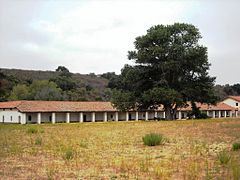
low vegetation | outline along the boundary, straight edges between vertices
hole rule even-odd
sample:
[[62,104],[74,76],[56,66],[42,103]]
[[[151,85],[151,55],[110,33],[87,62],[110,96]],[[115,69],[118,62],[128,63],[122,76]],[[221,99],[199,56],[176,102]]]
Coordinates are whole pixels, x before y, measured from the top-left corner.
[[164,143],[164,139],[163,135],[154,133],[150,133],[150,134],[145,135],[143,138],[144,145],[151,146],[156,146]]
[[233,151],[235,151],[240,150],[240,143],[233,143],[232,147]]
[[42,145],[42,138],[41,137],[37,137],[35,140],[35,145]]
[[63,159],[68,160],[69,160],[73,159],[74,155],[73,149],[71,148],[67,148],[64,153],[63,158]]
[[27,129],[27,133],[31,134],[35,134],[39,131],[36,129],[37,128],[31,127]]
[[[233,148],[233,144],[240,142],[240,119],[207,119],[198,121],[190,120],[184,121],[138,122],[87,123],[55,124],[28,125],[0,124],[0,179],[240,179],[240,153]],[[143,137],[150,134],[154,132],[158,140],[160,134],[164,135],[159,139],[164,139],[164,145],[154,146],[149,147],[143,143]]]
[[223,151],[218,153],[218,158],[221,164],[229,164],[227,163],[231,160],[231,156],[230,153],[226,151]]

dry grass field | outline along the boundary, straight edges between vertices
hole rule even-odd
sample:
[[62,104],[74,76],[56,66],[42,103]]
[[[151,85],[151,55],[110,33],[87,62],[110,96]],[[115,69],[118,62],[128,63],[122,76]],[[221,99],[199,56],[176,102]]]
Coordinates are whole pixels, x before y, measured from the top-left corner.
[[[145,122],[116,122],[98,123],[64,124],[18,125],[0,124],[0,179],[112,179],[181,179],[240,179],[240,150],[232,150],[233,143],[240,142],[240,119],[215,119],[213,120],[162,121],[158,122],[153,121]],[[157,146],[147,146],[143,145],[142,137],[150,132],[163,134],[165,138],[165,144]]]

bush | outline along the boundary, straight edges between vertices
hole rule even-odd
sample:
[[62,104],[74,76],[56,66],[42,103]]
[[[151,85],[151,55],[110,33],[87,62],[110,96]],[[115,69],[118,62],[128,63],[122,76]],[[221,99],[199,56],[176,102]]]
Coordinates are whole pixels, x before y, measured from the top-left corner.
[[73,159],[74,155],[74,153],[72,149],[73,148],[70,148],[66,150],[63,157],[65,160],[69,160]]
[[146,135],[141,139],[143,139],[144,145],[153,146],[159,145],[164,143],[164,140],[163,135],[154,133],[151,133]]
[[190,113],[190,117],[195,117],[195,119],[205,119],[209,118],[206,113],[201,112],[199,106],[198,108],[195,102],[191,102],[192,108],[192,112]]
[[200,119],[208,119],[209,118],[207,114],[205,113],[200,113],[198,117],[195,118]]
[[219,160],[221,164],[229,164],[227,163],[231,160],[231,156],[228,152],[224,151],[221,151],[223,152],[218,153],[218,160]]
[[35,134],[39,131],[35,128],[32,127],[27,129],[27,133],[31,134]]
[[240,149],[240,143],[234,143],[232,146],[233,151],[236,151]]
[[35,145],[41,145],[42,143],[42,138],[41,137],[37,137],[35,140]]

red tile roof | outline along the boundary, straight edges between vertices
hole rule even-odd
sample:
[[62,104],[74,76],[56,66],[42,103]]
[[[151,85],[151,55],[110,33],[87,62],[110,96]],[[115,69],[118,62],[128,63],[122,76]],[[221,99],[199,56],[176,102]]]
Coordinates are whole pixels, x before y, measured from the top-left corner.
[[0,109],[7,108],[17,108],[19,111],[24,112],[72,112],[89,111],[94,112],[101,111],[116,111],[113,107],[110,102],[80,102],[62,101],[13,101],[9,102],[0,102]]
[[[197,103],[196,102],[197,107],[200,107],[200,110],[204,111],[209,110],[235,110],[235,108],[226,104],[222,102],[220,102],[215,105],[210,105],[203,103],[205,104]],[[179,108],[183,111],[191,111],[191,106],[189,103],[188,107],[184,108]]]
[[[7,108],[16,108],[21,112],[94,112],[117,111],[112,105],[110,102],[84,102],[64,101],[13,101],[9,102],[0,102],[0,109]],[[197,107],[200,107],[200,110],[234,110],[234,108],[225,104],[221,102],[216,105],[216,106],[204,104],[197,103]],[[187,106],[189,107],[183,108],[178,109],[184,111],[189,111],[191,110],[191,106]],[[162,107],[158,109],[163,111]]]
[[240,96],[230,96],[227,98],[230,98],[239,102],[240,102]]
[[12,101],[8,102],[0,102],[0,109],[4,109],[2,108],[7,109],[16,108],[24,101]]

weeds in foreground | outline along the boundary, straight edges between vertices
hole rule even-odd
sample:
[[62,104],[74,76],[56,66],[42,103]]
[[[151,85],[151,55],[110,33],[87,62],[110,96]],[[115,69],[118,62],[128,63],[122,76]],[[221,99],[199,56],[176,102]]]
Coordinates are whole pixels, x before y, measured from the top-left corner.
[[42,138],[41,137],[37,137],[35,140],[35,145],[42,145]]
[[27,133],[31,134],[35,134],[39,131],[36,129],[37,128],[31,127],[27,129]]
[[228,164],[228,163],[231,159],[231,155],[228,153],[230,152],[224,151],[220,152],[219,152],[217,156],[219,161],[220,161],[221,164]]
[[63,159],[68,160],[74,159],[73,158],[74,156],[74,152],[72,148],[69,148],[64,152]]
[[236,160],[232,160],[230,166],[230,167],[232,171],[233,179],[235,180],[239,180],[240,178],[240,165]]
[[146,135],[141,139],[143,139],[144,145],[151,146],[156,146],[164,143],[164,139],[163,135],[154,133],[151,133]]
[[58,172],[56,167],[54,165],[50,165],[47,169],[46,167],[46,171],[47,179],[49,180],[53,180],[56,173]]
[[240,143],[233,143],[232,148],[233,152],[234,151],[240,150]]

